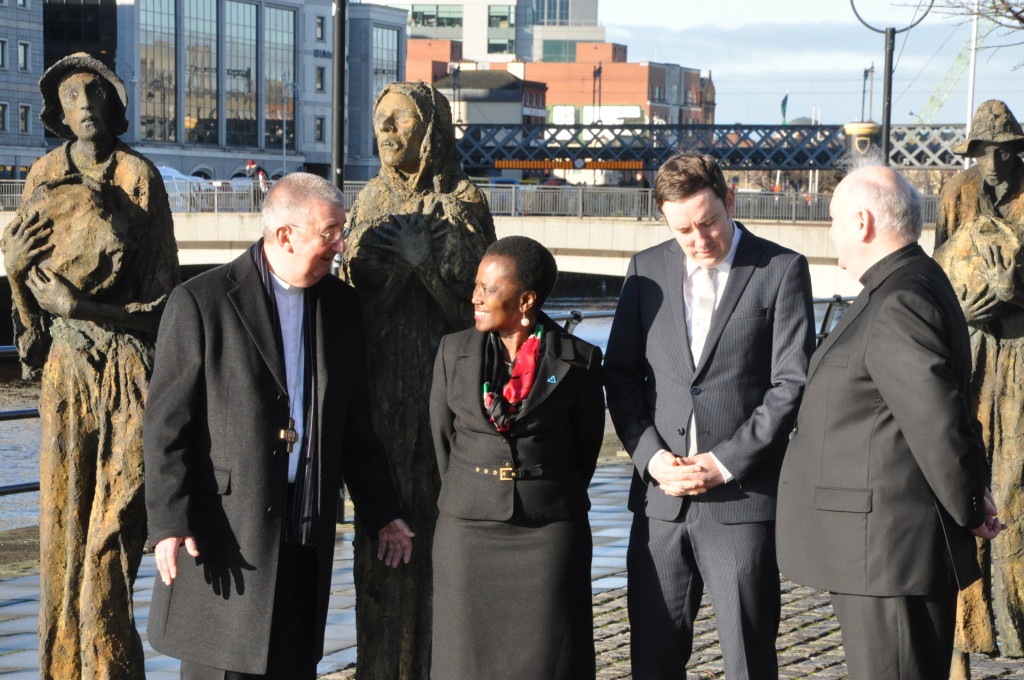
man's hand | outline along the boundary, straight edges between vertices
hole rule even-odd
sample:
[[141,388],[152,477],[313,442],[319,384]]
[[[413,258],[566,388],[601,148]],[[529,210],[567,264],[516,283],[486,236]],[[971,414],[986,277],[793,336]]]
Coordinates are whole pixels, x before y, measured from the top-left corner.
[[990,490],[986,488],[984,495],[986,518],[984,522],[979,526],[970,530],[973,535],[990,540],[995,538],[1001,531],[1006,529],[1008,526],[1000,522],[998,518],[998,511]]
[[377,558],[383,561],[388,566],[393,568],[402,563],[408,564],[411,558],[413,549],[412,539],[415,535],[403,519],[395,519],[386,525],[378,531],[379,544]]
[[157,568],[161,579],[165,585],[170,586],[177,575],[177,554],[179,548],[183,543],[189,555],[197,558],[200,554],[194,537],[190,536],[183,537],[169,537],[162,540],[155,546],[155,556]]
[[697,495],[707,491],[699,476],[706,472],[700,465],[693,463],[693,459],[678,457],[667,451],[662,451],[653,458],[648,468],[651,477],[658,483],[661,490],[668,495],[673,496]]

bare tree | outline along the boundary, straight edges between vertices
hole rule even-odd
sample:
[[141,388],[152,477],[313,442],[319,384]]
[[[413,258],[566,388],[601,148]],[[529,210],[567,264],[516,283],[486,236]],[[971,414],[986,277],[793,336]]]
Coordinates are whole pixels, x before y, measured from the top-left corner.
[[[978,49],[996,49],[1024,44],[1024,3],[1012,0],[935,0],[934,11],[950,16],[971,19],[976,16],[986,19],[992,23],[994,32],[985,46]],[[1024,66],[1023,61],[1014,68]]]

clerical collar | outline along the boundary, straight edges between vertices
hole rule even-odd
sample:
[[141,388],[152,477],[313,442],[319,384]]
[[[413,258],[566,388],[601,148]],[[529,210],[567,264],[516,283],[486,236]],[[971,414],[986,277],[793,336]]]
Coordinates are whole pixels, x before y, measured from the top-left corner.
[[[735,221],[731,220],[733,228],[733,235],[731,247],[725,258],[715,268],[722,274],[728,274],[731,269],[743,231],[736,225]],[[702,266],[689,258],[684,256],[687,277],[691,278],[697,269]]]
[[286,282],[276,275],[273,271],[269,271],[272,278],[272,283],[276,292],[282,293],[288,295],[298,295],[303,293],[306,289],[296,286],[294,286]]
[[896,250],[882,258],[866,270],[859,280],[863,286],[868,287],[874,283],[876,278],[880,276],[885,277],[890,273],[891,265],[894,261],[915,250],[919,250],[923,253],[917,241],[915,241]]

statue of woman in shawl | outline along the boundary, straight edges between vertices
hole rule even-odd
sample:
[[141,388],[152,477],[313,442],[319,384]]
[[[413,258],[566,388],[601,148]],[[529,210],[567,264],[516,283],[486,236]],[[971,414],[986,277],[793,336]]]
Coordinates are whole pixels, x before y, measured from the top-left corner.
[[20,209],[3,234],[4,260],[13,294],[15,339],[26,378],[41,378],[40,410],[40,673],[43,680],[75,678],[142,679],[144,657],[132,610],[132,587],[141,559],[146,534],[143,489],[143,414],[160,314],[179,273],[172,219],[163,183],[154,165],[117,139],[127,129],[125,84],[108,67],[83,52],[61,58],[43,74],[39,84],[44,101],[40,117],[48,129],[69,141],[35,161],[27,176]]
[[[495,240],[493,221],[485,198],[463,172],[457,158],[449,101],[429,84],[420,82],[388,84],[375,101],[373,124],[382,165],[380,173],[367,184],[353,204],[342,275],[361,295],[374,426],[383,442],[405,515],[423,547],[431,544],[440,484],[429,426],[428,407],[433,361],[441,336],[473,324],[470,301],[476,267],[487,245]],[[381,569],[365,536],[357,526],[355,546],[359,664],[359,678],[428,678],[431,616],[431,567],[429,549],[421,549],[408,570]]]

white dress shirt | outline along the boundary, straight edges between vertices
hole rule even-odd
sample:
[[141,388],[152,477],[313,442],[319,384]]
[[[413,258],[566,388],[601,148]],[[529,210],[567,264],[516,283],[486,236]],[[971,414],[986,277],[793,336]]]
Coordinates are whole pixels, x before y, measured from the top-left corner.
[[303,319],[305,296],[305,289],[288,284],[271,271],[273,285],[282,335],[289,405],[289,416],[295,422],[293,426],[298,436],[298,440],[293,446],[288,458],[288,482],[294,484],[299,457],[304,443],[304,376],[305,348],[303,340]]
[[[715,268],[714,276],[716,293],[714,307],[716,311],[728,279],[742,234],[732,221],[733,231],[732,245],[726,256]],[[702,266],[684,255],[685,273],[683,281],[683,293],[686,318],[685,319],[687,337],[693,338],[693,321],[692,317],[693,297],[693,281],[694,273]],[[701,453],[697,448],[695,412],[691,417],[689,427],[690,455]],[[731,473],[712,452],[708,452],[718,467],[726,483],[734,478]],[[693,356],[694,367],[699,363],[700,356]],[[665,451],[661,448],[655,456]],[[650,473],[650,462],[647,469]]]

